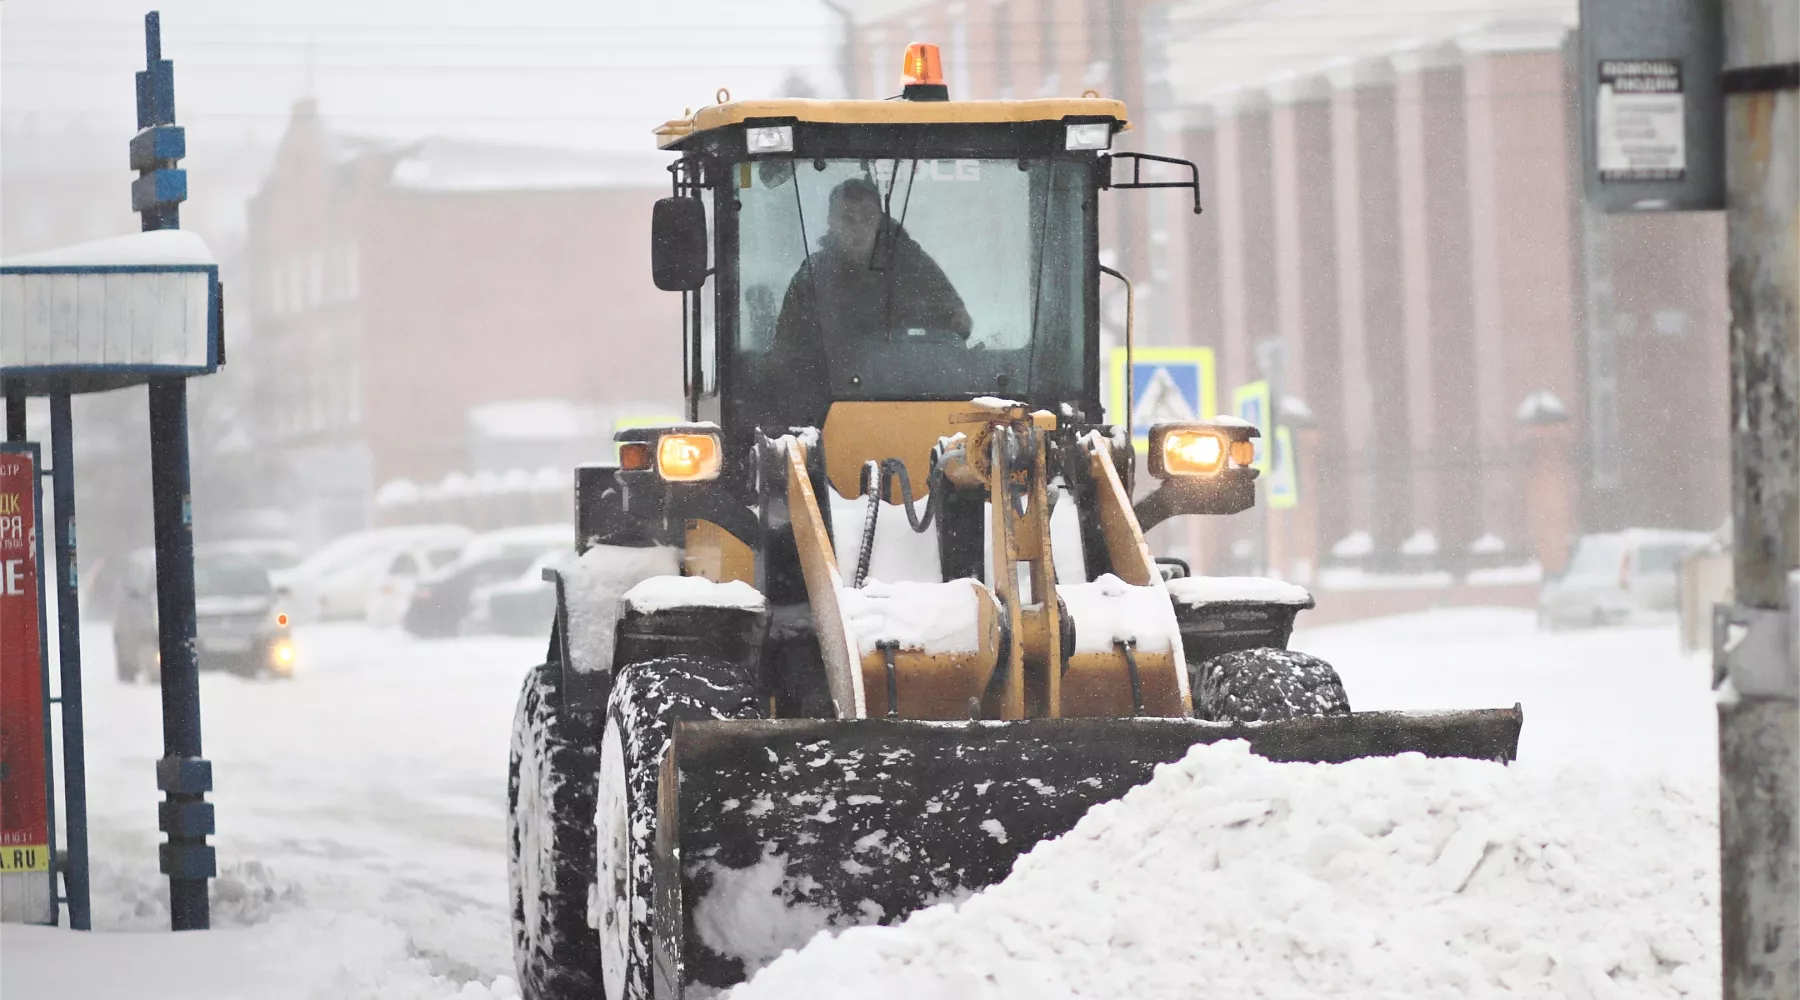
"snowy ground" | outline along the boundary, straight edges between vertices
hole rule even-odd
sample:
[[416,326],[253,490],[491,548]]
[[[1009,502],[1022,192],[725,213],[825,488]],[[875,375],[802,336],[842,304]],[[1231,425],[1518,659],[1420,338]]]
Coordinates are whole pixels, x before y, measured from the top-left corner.
[[[105,628],[86,629],[90,797],[96,935],[9,926],[0,931],[0,996],[14,998],[412,998],[512,996],[502,836],[507,731],[521,672],[542,655],[537,640],[418,641],[357,626],[320,626],[300,633],[301,673],[292,683],[263,684],[210,675],[203,680],[207,756],[214,761],[221,875],[215,886],[215,933],[170,936],[156,866],[154,759],[161,753],[157,691],[115,683]],[[1679,654],[1672,626],[1547,635],[1536,632],[1529,611],[1463,609],[1339,626],[1299,635],[1294,644],[1338,663],[1356,708],[1483,707],[1523,702],[1527,716],[1518,774],[1498,796],[1554,795],[1615,782],[1668,789],[1671,809],[1706,812],[1716,758],[1706,662]],[[1698,885],[1716,868],[1707,838],[1689,829],[1655,846]],[[1645,801],[1618,796],[1617,818],[1637,823]],[[1698,898],[1690,923],[1716,921]],[[1613,808],[1605,795],[1588,795],[1594,809]]]

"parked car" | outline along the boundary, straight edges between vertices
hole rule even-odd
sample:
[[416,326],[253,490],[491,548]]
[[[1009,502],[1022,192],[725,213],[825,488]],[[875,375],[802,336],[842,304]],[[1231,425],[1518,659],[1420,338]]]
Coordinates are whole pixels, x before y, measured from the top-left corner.
[[1676,612],[1678,605],[1680,563],[1686,555],[1706,544],[1709,536],[1702,532],[1632,529],[1626,531],[1589,535],[1578,538],[1564,572],[1545,581],[1540,593],[1539,622],[1545,628],[1618,624]]
[[577,558],[573,549],[564,547],[542,555],[517,577],[476,588],[472,593],[469,612],[465,622],[465,631],[532,637],[546,635],[555,613],[556,602],[554,585],[543,577],[547,569],[565,568]]
[[574,531],[571,524],[553,524],[503,529],[474,537],[452,563],[418,580],[402,624],[408,632],[421,637],[441,637],[459,634],[468,614],[472,593],[479,587],[516,578],[547,552],[573,551]]
[[[254,555],[228,546],[197,546],[194,557],[196,644],[200,670],[225,670],[247,676],[292,677],[297,658],[287,614],[280,609],[277,592],[267,570]],[[128,563],[112,628],[118,679],[128,683],[143,678],[156,683],[161,674],[154,551],[147,549],[132,555]]]
[[473,536],[473,531],[458,525],[440,524],[382,528],[347,535],[328,544],[291,569],[276,575],[276,585],[289,593],[292,613],[304,620],[315,621],[363,617],[367,612],[371,595],[400,552],[412,552],[418,559],[429,559],[428,553],[436,547],[461,545]]
[[370,624],[386,627],[398,625],[402,621],[411,602],[414,590],[421,578],[443,568],[455,560],[466,546],[466,540],[443,540],[406,548],[394,553],[387,567],[371,590],[366,609],[366,618]]

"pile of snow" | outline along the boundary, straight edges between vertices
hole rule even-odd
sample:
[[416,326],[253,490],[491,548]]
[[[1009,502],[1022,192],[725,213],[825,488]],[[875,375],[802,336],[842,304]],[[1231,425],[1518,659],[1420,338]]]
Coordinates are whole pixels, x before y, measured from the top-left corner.
[[1418,557],[1432,556],[1438,553],[1439,546],[1434,534],[1428,529],[1421,528],[1416,531],[1401,544],[1400,551],[1402,555]]
[[633,547],[594,545],[588,549],[572,567],[562,572],[567,614],[569,655],[577,671],[606,671],[612,668],[615,634],[622,596],[640,582],[658,576],[679,573],[679,556],[675,549],[661,546]]
[[1330,552],[1335,558],[1347,560],[1362,558],[1372,554],[1374,550],[1374,542],[1372,537],[1367,531],[1357,530],[1334,543]]
[[[936,520],[921,533],[913,532],[904,507],[881,500],[879,504],[868,576],[893,583],[909,582],[934,583],[942,581]],[[867,497],[844,498],[834,489],[826,489],[826,495],[830,506],[834,553],[841,571],[846,578],[853,576],[859,559],[868,505]],[[929,505],[924,483],[914,482],[913,517],[923,518]]]
[[1147,652],[1164,652],[1175,648],[1179,627],[1166,591],[1160,586],[1134,586],[1108,572],[1091,583],[1058,584],[1056,590],[1075,626],[1075,653],[1104,653],[1114,651],[1116,641],[1135,641],[1137,647]]
[[738,580],[718,582],[707,578],[661,575],[642,580],[625,593],[623,600],[632,609],[645,615],[676,608],[699,607],[759,611],[766,607],[763,595],[749,584]]
[[1716,995],[1718,978],[1716,823],[1711,793],[1667,779],[1535,773],[1489,763],[1408,756],[1331,765],[1275,764],[1251,754],[1242,742],[1199,747],[1120,801],[1095,807],[1072,832],[1025,855],[1006,881],[963,902],[927,908],[897,926],[855,928],[787,954],[729,995],[735,1000],[831,998],[998,997],[1424,997],[1548,996],[1586,998]]
[[973,653],[980,648],[979,614],[981,601],[992,600],[970,579],[945,583],[885,582],[871,578],[863,588],[840,587],[839,600],[843,619],[860,658],[874,654],[882,641],[897,642],[901,650],[922,650],[938,653]]

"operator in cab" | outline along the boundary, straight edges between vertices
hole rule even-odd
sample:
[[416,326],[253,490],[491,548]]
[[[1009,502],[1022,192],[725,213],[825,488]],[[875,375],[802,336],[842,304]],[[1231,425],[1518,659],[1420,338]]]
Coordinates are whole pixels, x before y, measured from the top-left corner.
[[776,343],[797,350],[819,337],[840,343],[862,339],[898,339],[914,331],[967,341],[972,329],[972,320],[959,294],[938,264],[885,212],[877,186],[867,179],[853,178],[838,185],[830,194],[826,234],[789,283],[776,323]]

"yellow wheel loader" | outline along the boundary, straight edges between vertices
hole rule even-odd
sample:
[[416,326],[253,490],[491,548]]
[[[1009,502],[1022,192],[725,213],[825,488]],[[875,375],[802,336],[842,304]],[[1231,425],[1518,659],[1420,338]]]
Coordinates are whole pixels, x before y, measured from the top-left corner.
[[1134,502],[1129,400],[1102,419],[1098,212],[1110,189],[1161,186],[1197,190],[1197,169],[1184,161],[1110,150],[1128,117],[1117,100],[949,101],[929,47],[913,48],[901,99],[722,101],[658,129],[674,189],[653,211],[653,280],[682,295],[688,422],[619,432],[617,462],[577,472],[578,564],[553,576],[559,604],[547,661],[528,675],[514,731],[509,824],[516,956],[526,997],[677,998],[725,989],[820,931],[890,921],[1003,880],[1018,856],[1202,743],[1240,738],[1271,759],[1330,762],[1406,751],[1508,761],[1516,754],[1521,712],[1352,713],[1330,665],[1284,648],[1297,613],[1313,603],[1304,589],[1272,581],[1199,578],[1152,554],[1143,532],[1169,516],[1235,514],[1254,503],[1253,426],[1226,418],[1148,428],[1148,489]]

